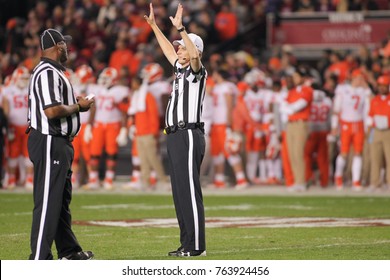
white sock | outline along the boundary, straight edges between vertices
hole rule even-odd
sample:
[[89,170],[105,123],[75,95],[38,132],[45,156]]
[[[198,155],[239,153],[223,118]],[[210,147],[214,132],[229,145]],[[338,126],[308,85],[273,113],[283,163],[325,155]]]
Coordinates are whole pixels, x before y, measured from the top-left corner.
[[252,181],[255,179],[256,175],[257,164],[258,158],[258,153],[254,152],[249,152],[247,156],[246,171],[247,175],[249,180]]
[[98,171],[91,171],[89,174],[89,180],[93,182],[98,180]]
[[220,182],[224,182],[225,180],[224,174],[220,173],[217,173],[215,176],[215,181]]
[[236,180],[239,181],[245,179],[245,175],[243,171],[239,171],[234,175],[236,176]]
[[360,156],[355,156],[353,157],[352,166],[352,181],[355,182],[360,182],[360,180],[362,169],[362,157]]
[[26,179],[26,173],[25,158],[21,156],[18,158],[19,172],[19,182],[24,182]]
[[266,160],[264,159],[260,159],[259,162],[259,176],[260,180],[265,181],[266,179]]
[[343,172],[345,167],[346,161],[344,157],[340,155],[338,155],[336,159],[335,178],[336,177],[341,177],[343,176]]
[[132,172],[132,178],[137,179],[141,178],[140,177],[140,171],[139,170],[135,170],[135,168]]
[[267,174],[268,178],[275,178],[274,166],[273,161],[272,159],[267,159],[266,162],[267,170]]
[[114,178],[115,172],[112,170],[107,170],[105,174],[105,179],[113,180],[112,179]]
[[282,176],[282,167],[281,160],[282,159],[278,158],[274,160],[273,163],[275,175],[277,179],[281,180]]

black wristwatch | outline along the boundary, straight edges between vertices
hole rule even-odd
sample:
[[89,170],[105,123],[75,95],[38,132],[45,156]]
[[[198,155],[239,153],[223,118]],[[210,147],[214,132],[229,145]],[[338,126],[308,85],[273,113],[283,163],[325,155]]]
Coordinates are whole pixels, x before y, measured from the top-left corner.
[[184,26],[176,31],[180,32],[179,33],[183,31],[185,31],[185,27]]

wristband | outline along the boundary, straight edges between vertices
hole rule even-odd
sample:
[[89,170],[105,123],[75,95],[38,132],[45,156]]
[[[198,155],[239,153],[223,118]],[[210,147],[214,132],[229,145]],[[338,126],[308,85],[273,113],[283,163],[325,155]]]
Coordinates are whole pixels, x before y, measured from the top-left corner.
[[79,113],[81,108],[79,104],[79,103],[76,103],[78,110]]
[[185,27],[184,26],[176,31],[180,32],[179,33],[183,31],[185,31]]

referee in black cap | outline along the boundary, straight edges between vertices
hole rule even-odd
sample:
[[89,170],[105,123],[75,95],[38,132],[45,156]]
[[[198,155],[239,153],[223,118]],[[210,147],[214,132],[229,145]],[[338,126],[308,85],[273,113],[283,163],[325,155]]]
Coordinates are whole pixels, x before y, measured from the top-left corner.
[[200,37],[192,33],[188,34],[182,24],[183,6],[179,4],[174,18],[170,17],[171,22],[183,39],[172,42],[179,47],[176,53],[174,46],[167,39],[156,24],[152,4],[150,4],[150,14],[144,17],[150,25],[165,56],[174,67],[175,79],[173,83],[173,90],[166,111],[166,120],[167,146],[170,165],[170,173],[173,197],[180,230],[180,248],[167,254],[171,256],[188,257],[206,255],[205,228],[205,219],[202,192],[200,184],[200,167],[205,151],[205,142],[203,125],[201,121],[202,105],[205,93],[205,85],[207,77],[207,72],[201,62],[201,56],[203,52],[203,42]]
[[72,195],[71,168],[74,153],[72,141],[80,129],[80,112],[88,111],[95,100],[81,98],[76,101],[71,84],[64,73],[66,69],[62,64],[67,61],[68,55],[66,42],[70,40],[71,36],[63,36],[58,30],[48,29],[41,34],[40,41],[42,52],[42,57],[40,62],[33,71],[29,86],[29,101],[28,116],[29,130],[28,149],[30,158],[34,165],[34,190],[33,195],[34,205],[30,244],[31,248],[31,254],[29,258],[33,260],[53,259],[51,248],[54,240],[59,259],[76,260],[84,260],[93,258],[94,254],[90,251],[83,251],[76,238],[71,226],[71,215],[69,207]]

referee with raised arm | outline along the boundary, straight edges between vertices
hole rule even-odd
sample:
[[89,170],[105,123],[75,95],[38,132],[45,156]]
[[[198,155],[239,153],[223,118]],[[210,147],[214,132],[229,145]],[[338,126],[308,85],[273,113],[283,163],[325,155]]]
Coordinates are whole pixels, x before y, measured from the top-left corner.
[[183,39],[172,42],[179,47],[177,52],[156,24],[152,4],[150,4],[150,14],[144,17],[151,27],[164,54],[174,68],[175,79],[173,83],[173,90],[167,107],[165,120],[166,126],[168,156],[170,165],[170,173],[173,197],[177,217],[180,229],[180,247],[176,250],[168,253],[169,256],[188,257],[206,255],[205,228],[205,219],[202,192],[200,184],[200,167],[205,151],[205,144],[203,123],[201,123],[202,103],[204,98],[207,73],[201,62],[201,57],[203,50],[203,40],[195,34],[188,34],[182,24],[183,6],[179,4],[174,18],[170,17],[171,22]]
[[66,41],[70,40],[71,36],[63,36],[58,30],[48,29],[41,34],[40,41],[42,52],[42,57],[40,62],[33,71],[29,86],[29,101],[28,116],[29,130],[28,149],[30,158],[34,166],[34,189],[33,193],[34,205],[30,244],[31,248],[31,254],[29,258],[33,260],[48,260],[53,259],[51,248],[54,240],[59,259],[74,260],[84,260],[91,259],[94,254],[90,251],[83,251],[79,244],[71,227],[71,215],[69,207],[72,195],[71,168],[74,152],[71,142],[80,129],[80,112],[88,111],[95,99],[88,100],[81,98],[76,101],[71,84],[64,73],[66,69],[62,64],[67,61],[68,55]]

